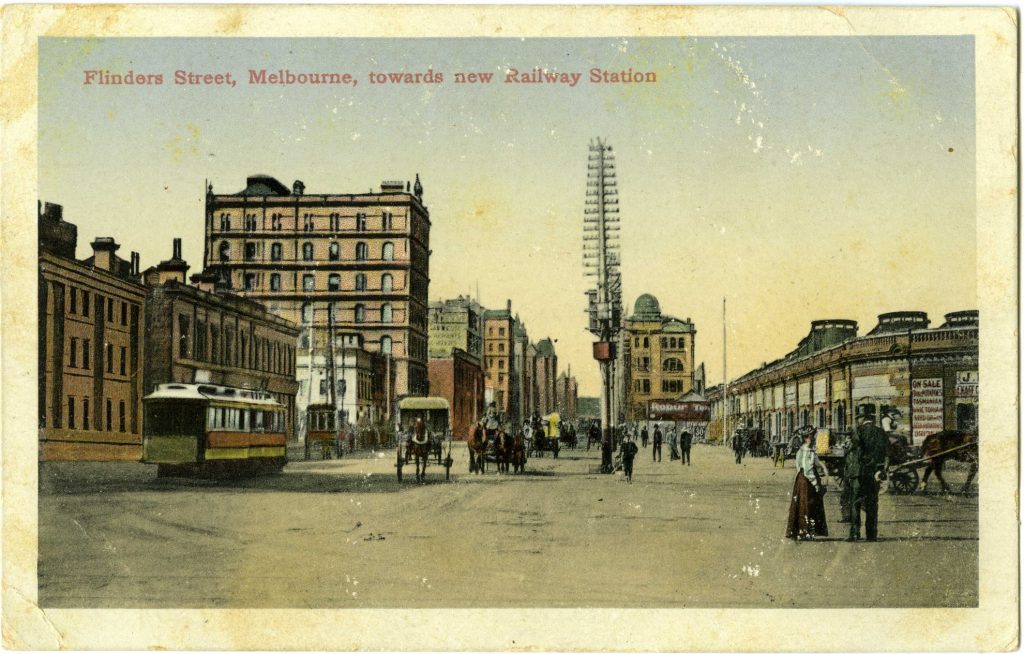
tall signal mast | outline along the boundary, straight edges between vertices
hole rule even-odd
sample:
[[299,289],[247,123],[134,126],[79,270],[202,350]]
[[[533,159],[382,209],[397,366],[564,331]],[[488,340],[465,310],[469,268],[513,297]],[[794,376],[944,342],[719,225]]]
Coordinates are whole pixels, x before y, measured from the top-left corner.
[[602,380],[601,403],[602,429],[602,472],[611,473],[613,469],[612,456],[613,385],[616,354],[615,340],[622,330],[622,317],[618,195],[614,157],[611,146],[599,137],[589,143],[586,201],[584,212],[583,261],[587,276],[596,277],[596,287],[587,291],[589,320],[589,330],[599,339],[594,344],[594,357],[600,364]]

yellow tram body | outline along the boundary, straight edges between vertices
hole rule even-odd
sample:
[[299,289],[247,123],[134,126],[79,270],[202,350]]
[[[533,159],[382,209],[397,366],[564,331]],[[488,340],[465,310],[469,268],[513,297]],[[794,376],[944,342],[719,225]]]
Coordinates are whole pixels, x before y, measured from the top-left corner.
[[167,383],[158,385],[154,392],[144,397],[143,462],[158,465],[161,474],[172,473],[271,471],[279,470],[286,464],[286,409],[265,392],[210,384]]

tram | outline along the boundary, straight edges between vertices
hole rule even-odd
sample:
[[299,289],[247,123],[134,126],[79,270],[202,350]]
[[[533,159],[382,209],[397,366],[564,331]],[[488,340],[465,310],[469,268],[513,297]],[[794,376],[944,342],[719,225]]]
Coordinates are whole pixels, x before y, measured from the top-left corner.
[[143,462],[158,465],[158,476],[198,476],[237,475],[280,472],[286,463],[286,409],[267,392],[209,384],[183,383],[159,384],[154,392],[144,397]]

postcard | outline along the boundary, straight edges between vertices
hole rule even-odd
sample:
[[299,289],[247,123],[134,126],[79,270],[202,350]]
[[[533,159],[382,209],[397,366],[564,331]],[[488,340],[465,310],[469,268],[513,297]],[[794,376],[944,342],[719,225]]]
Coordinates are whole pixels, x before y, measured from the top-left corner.
[[998,8],[254,6],[11,6],[4,8],[3,275],[4,645],[17,649],[201,649],[739,651],[1011,650],[1018,646],[1017,12]]

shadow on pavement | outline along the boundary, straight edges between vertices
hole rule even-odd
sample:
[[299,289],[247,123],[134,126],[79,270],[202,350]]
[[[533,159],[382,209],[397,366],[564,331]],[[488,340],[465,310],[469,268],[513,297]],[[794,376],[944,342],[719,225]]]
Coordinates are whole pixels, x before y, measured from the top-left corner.
[[40,496],[82,495],[114,493],[149,492],[157,493],[191,491],[214,492],[277,492],[310,493],[373,492],[388,493],[400,492],[437,484],[446,484],[443,469],[428,470],[426,482],[416,482],[411,469],[406,469],[401,483],[395,474],[336,473],[287,469],[281,474],[219,479],[179,478],[157,478],[155,467],[138,464],[99,464],[94,466],[41,466],[39,481]]

